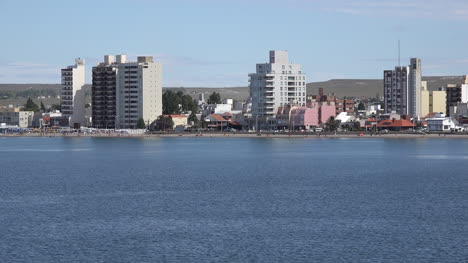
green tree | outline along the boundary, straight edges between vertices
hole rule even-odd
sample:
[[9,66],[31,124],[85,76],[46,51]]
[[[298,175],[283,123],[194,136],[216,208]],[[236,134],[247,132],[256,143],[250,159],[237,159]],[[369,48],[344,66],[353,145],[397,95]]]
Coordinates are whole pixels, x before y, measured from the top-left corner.
[[220,104],[221,102],[221,98],[219,93],[214,92],[209,96],[208,100],[208,104]]
[[354,125],[354,130],[359,131],[361,131],[362,130],[360,124],[360,122],[359,121],[355,121],[353,127]]
[[185,112],[190,112],[194,114],[198,113],[198,107],[197,105],[190,95],[183,95],[182,98],[182,111]]
[[194,124],[191,126],[195,127],[199,127],[200,122],[199,121],[196,115],[194,115],[196,114],[192,112],[189,116],[188,119],[189,122]]
[[197,105],[190,95],[186,95],[181,91],[174,92],[168,89],[162,96],[163,106],[163,114],[180,114],[184,112],[187,113],[189,112],[194,113],[198,113],[198,107]]
[[174,125],[174,123],[171,116],[166,116],[162,115],[155,121],[153,126],[155,130],[162,131],[172,130]]
[[40,109],[42,112],[46,112],[46,109],[42,101],[41,101],[40,105]]
[[340,124],[340,121],[335,119],[335,117],[331,116],[327,121],[325,124],[326,129],[329,131],[336,131],[338,128]]
[[163,104],[163,114],[180,114],[179,102],[180,102],[177,97],[177,94],[170,90],[168,90],[163,94],[162,98]]
[[146,127],[146,126],[145,122],[143,118],[139,118],[137,122],[137,126],[135,126],[139,129],[145,129]]
[[33,102],[31,98],[29,97],[26,103],[23,107],[23,110],[27,111],[31,111],[38,112],[39,110],[39,106]]
[[358,105],[358,110],[366,110],[365,106],[361,101]]

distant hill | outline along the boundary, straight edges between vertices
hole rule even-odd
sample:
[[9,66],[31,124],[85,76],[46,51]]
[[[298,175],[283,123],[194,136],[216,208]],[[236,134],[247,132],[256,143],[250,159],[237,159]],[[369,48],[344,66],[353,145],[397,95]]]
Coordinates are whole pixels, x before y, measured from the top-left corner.
[[[318,89],[323,88],[325,94],[333,93],[339,97],[374,97],[378,94],[383,97],[383,80],[377,79],[335,79],[327,81],[311,83],[307,84],[307,94],[318,94]],[[423,80],[428,82],[428,90],[435,90],[440,87],[444,87],[448,84],[457,84],[462,82],[462,76],[446,76],[442,77],[433,76],[429,77],[423,77]]]
[[[380,79],[333,79],[328,81],[311,83],[307,83],[307,94],[317,94],[319,88],[323,88],[325,94],[333,93],[338,97],[374,97],[383,95],[383,81]],[[11,104],[16,105],[22,105],[28,97],[36,98],[40,96],[50,96],[50,99],[35,99],[37,102],[43,100],[45,105],[50,105],[54,103],[59,103],[59,99],[55,98],[60,94],[60,84],[0,84],[0,107]],[[205,94],[205,100],[213,92],[219,92],[222,98],[232,98],[239,101],[246,100],[249,95],[249,89],[246,87],[221,87],[217,88],[195,87],[166,87],[163,89],[181,90],[190,95],[196,100],[201,93]],[[423,80],[428,81],[428,89],[433,90],[451,84],[456,84],[461,83],[462,76],[432,76],[430,77],[423,77]],[[90,85],[85,85],[86,93],[90,94]]]

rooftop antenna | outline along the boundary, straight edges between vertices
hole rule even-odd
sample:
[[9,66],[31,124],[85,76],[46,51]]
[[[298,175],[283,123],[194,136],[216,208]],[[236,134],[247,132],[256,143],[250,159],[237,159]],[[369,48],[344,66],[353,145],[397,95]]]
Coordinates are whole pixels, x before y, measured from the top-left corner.
[[401,62],[401,54],[400,43],[400,39],[398,39],[398,64],[399,68],[401,65],[400,60]]

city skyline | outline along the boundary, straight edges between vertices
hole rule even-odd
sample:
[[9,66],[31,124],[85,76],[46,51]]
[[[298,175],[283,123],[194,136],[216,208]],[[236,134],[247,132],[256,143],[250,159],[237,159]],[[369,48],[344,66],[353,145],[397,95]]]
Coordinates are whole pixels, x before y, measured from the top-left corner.
[[87,60],[86,83],[91,83],[91,70],[106,54],[127,54],[130,60],[135,61],[137,55],[154,56],[156,62],[162,63],[164,73],[163,86],[185,86],[228,87],[248,85],[248,73],[253,72],[255,63],[267,62],[264,54],[270,50],[288,50],[293,59],[292,63],[300,63],[310,82],[322,81],[335,78],[380,79],[384,70],[398,65],[397,40],[401,40],[401,61],[408,61],[410,57],[422,58],[424,76],[465,75],[468,67],[468,58],[461,52],[468,42],[468,36],[463,34],[468,22],[468,4],[458,0],[447,1],[442,4],[435,1],[380,1],[376,3],[367,0],[350,3],[339,1],[257,1],[253,3],[243,0],[233,3],[208,0],[167,2],[142,0],[137,2],[125,1],[100,2],[82,1],[73,6],[58,1],[26,2],[30,8],[23,9],[24,2],[0,1],[0,8],[7,11],[0,19],[3,25],[2,55],[0,59],[0,83],[60,83],[59,71],[77,56]]

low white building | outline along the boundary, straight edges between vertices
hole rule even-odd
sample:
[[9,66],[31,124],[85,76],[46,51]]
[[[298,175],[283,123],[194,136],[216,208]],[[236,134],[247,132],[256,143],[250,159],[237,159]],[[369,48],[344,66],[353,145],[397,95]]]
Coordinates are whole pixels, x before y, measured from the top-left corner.
[[211,114],[221,114],[232,111],[232,104],[209,104],[205,106],[203,110],[203,115],[206,116],[210,115]]
[[354,121],[356,118],[354,116],[350,115],[349,116],[347,112],[342,112],[336,116],[335,120],[339,120],[342,124],[345,123]]
[[436,114],[434,117],[426,119],[429,131],[438,131],[443,132],[456,130],[458,128],[456,124],[451,118],[447,117],[446,118],[444,114]]

